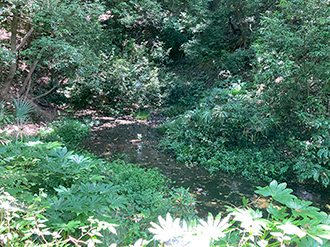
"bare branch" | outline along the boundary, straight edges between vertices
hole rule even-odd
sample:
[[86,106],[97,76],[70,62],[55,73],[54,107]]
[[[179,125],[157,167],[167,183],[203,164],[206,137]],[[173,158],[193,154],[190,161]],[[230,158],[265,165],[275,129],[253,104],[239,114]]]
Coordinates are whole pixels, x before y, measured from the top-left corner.
[[54,87],[45,93],[35,97],[32,99],[33,101],[44,96],[48,95],[50,93],[57,87],[62,83],[60,82],[58,82]]
[[28,82],[30,81],[33,73],[37,65],[38,61],[38,60],[34,62],[27,76],[24,81],[22,86],[19,92],[19,94],[23,94],[23,92],[24,92]]
[[27,97],[31,87],[32,81],[32,79],[30,79],[27,89],[25,95],[25,97]]
[[33,26],[24,37],[22,41],[18,47],[17,46],[16,51],[18,51],[22,48],[26,41],[33,32],[34,31]]
[[[23,84],[20,90],[19,89],[19,94],[23,94],[23,92],[25,91],[28,81],[29,83],[29,89],[31,85],[31,78],[33,73],[36,68],[37,65],[39,61],[37,60],[36,60],[31,67],[29,72],[23,83]],[[40,59],[41,56],[44,51],[44,48],[42,48],[39,53],[37,57],[37,59]],[[30,89],[26,90],[29,91],[29,90]],[[26,94],[27,96],[27,93]]]

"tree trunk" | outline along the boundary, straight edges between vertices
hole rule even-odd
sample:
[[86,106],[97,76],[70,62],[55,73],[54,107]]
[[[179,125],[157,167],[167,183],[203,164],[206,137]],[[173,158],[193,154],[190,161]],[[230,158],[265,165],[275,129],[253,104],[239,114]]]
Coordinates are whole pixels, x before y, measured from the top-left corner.
[[13,18],[11,24],[11,52],[15,54],[15,58],[12,62],[11,64],[9,73],[6,79],[2,88],[1,87],[1,92],[0,94],[1,98],[8,99],[9,90],[12,84],[14,77],[16,73],[17,67],[17,60],[16,47],[17,43],[16,39],[18,26],[18,17],[16,12],[14,12]]
[[29,72],[20,90],[19,89],[19,94],[22,95],[26,89],[26,85],[27,86],[29,81],[31,81],[31,78],[33,73],[36,68],[38,61],[35,61],[31,67]]
[[33,32],[34,30],[32,27],[25,36],[18,47],[17,46],[16,51],[19,51],[24,45],[27,40]]

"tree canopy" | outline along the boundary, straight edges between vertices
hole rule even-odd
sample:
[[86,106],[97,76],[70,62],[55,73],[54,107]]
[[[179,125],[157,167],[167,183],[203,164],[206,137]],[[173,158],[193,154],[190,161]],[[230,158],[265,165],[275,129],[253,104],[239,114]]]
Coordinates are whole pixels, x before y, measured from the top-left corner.
[[[284,173],[290,170],[300,173],[300,179],[312,177],[319,179],[325,184],[329,184],[329,113],[330,109],[329,62],[329,2],[323,0],[301,1],[278,1],[186,0],[178,1],[136,0],[68,1],[63,0],[35,1],[6,0],[1,2],[1,47],[0,51],[1,73],[1,98],[10,99],[9,94],[25,95],[37,104],[43,101],[72,106],[78,109],[96,107],[111,115],[118,110],[166,107],[180,113],[189,110],[202,117],[191,118],[191,112],[186,112],[191,122],[197,121],[198,130],[211,136],[222,143],[217,150],[232,151],[233,145],[247,145],[242,139],[247,138],[251,144],[251,149],[263,153],[265,144],[278,147],[276,162],[282,164],[286,158],[291,157],[289,169],[278,166]],[[202,155],[205,159],[212,160],[215,155]],[[201,124],[201,119],[208,124],[206,129]],[[184,120],[185,125],[191,124]]]

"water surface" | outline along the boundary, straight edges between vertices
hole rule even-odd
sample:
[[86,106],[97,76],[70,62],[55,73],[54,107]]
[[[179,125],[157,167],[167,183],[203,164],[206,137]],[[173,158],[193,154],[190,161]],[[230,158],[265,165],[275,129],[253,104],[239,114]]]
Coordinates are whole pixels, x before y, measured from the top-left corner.
[[[198,203],[196,209],[199,216],[204,218],[208,212],[215,214],[226,210],[226,206],[241,206],[243,195],[251,201],[257,198],[254,192],[257,186],[266,186],[266,183],[261,183],[255,184],[243,177],[219,172],[212,175],[201,167],[192,167],[188,164],[180,163],[176,162],[170,153],[161,151],[158,147],[159,140],[162,138],[157,132],[155,127],[165,120],[156,119],[149,121],[137,120],[130,117],[124,117],[119,119],[109,118],[105,118],[101,119],[101,124],[93,129],[90,137],[84,141],[83,147],[97,155],[106,158],[123,155],[123,159],[129,163],[139,164],[143,167],[148,168],[157,168],[160,172],[173,181],[175,187],[181,187],[189,188],[190,194],[197,199]],[[330,203],[329,196],[329,190],[316,188],[295,182],[293,182],[287,186],[293,189],[298,197],[312,201],[323,210],[329,212],[328,207]]]

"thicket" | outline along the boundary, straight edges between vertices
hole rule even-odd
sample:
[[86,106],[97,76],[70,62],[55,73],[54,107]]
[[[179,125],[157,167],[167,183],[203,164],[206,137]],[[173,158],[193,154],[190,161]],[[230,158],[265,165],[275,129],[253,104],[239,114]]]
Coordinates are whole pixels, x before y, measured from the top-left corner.
[[291,163],[283,154],[281,145],[275,142],[270,142],[268,138],[273,134],[273,138],[280,139],[276,135],[276,120],[269,114],[267,114],[267,106],[263,104],[259,104],[258,98],[252,98],[250,93],[245,90],[237,83],[232,89],[213,89],[205,94],[205,98],[201,100],[198,107],[193,110],[187,112],[174,121],[165,124],[167,138],[161,141],[161,146],[174,152],[179,160],[193,165],[198,164],[205,166],[211,172],[218,170],[229,172],[239,173],[251,179],[256,180],[261,179],[267,181],[274,179],[282,180],[288,169]]
[[[172,122],[165,125],[167,138],[161,143],[163,147],[174,151],[178,159],[193,164],[201,164],[211,171],[218,170],[239,173],[251,179],[259,179],[270,181],[275,178],[283,181],[293,173],[301,181],[311,178],[325,186],[329,185],[329,139],[330,100],[329,81],[329,47],[328,43],[330,35],[328,27],[329,5],[326,1],[281,1],[275,4],[259,3],[259,7],[264,6],[262,14],[253,11],[253,4],[245,2],[241,12],[245,18],[244,24],[239,30],[239,34],[249,38],[246,47],[238,47],[230,51],[229,46],[219,47],[216,57],[210,47],[216,47],[208,38],[215,42],[222,39],[214,39],[209,35],[212,31],[202,31],[195,36],[195,46],[190,46],[187,55],[196,58],[205,52],[214,60],[213,66],[220,70],[219,76],[210,83],[208,88],[201,90],[192,105],[192,109],[179,116]],[[217,11],[226,10],[225,1],[219,1]],[[232,25],[233,16],[229,15],[230,19],[221,25]],[[215,26],[211,20],[205,28]],[[244,67],[243,63],[248,63],[250,68]],[[253,27],[257,28],[257,33],[252,32]],[[227,64],[232,63],[232,68]],[[236,69],[242,69],[241,73]]]
[[[5,238],[14,240],[27,235],[26,241],[54,242],[59,245],[71,237],[78,241],[90,238],[93,242],[101,228],[109,228],[113,234],[113,219],[121,224],[117,230],[123,243],[131,243],[138,238],[146,238],[147,222],[171,209],[176,214],[191,217],[190,205],[192,201],[186,193],[171,193],[165,185],[164,178],[155,171],[142,172],[140,168],[116,162],[109,164],[85,154],[79,154],[69,151],[89,132],[89,127],[74,121],[53,122],[40,136],[44,142],[26,141],[21,131],[31,109],[36,109],[36,114],[48,115],[39,108],[41,104],[50,105],[54,103],[74,109],[97,108],[110,115],[125,111],[139,111],[159,108],[174,120],[165,125],[166,138],[162,142],[163,147],[172,150],[179,160],[204,166],[211,172],[218,170],[242,174],[253,180],[285,180],[293,174],[300,180],[313,179],[326,187],[330,183],[330,149],[329,18],[329,2],[324,0],[235,1],[229,0],[188,0],[176,1],[138,0],[65,1],[61,0],[39,1],[8,0],[0,2],[0,87],[0,99],[11,100],[15,110],[8,117],[5,100],[0,102],[0,124],[15,123],[18,127],[14,142],[1,131],[1,178],[4,190],[1,198],[7,208],[3,209],[1,230],[6,233]],[[306,204],[288,196],[286,202],[277,200],[288,208],[302,205],[292,211],[293,217],[283,218],[277,211],[269,214],[277,215],[273,226],[280,220],[308,230],[318,228],[318,223],[328,224],[324,217],[312,211],[309,226],[300,222]],[[254,245],[258,244],[254,236],[243,230],[235,243]],[[37,226],[59,232],[63,239],[41,235]],[[282,243],[284,243],[285,228],[301,237],[302,233],[294,227],[282,228]],[[299,245],[317,245],[309,239]],[[185,195],[185,203],[177,205],[181,195]],[[260,239],[265,240],[270,232],[264,231]],[[260,242],[259,246],[267,246],[266,242]],[[260,215],[249,210],[249,215]],[[127,234],[127,229],[134,229],[131,234]],[[276,241],[267,243],[276,246]],[[112,242],[106,238],[105,243]]]
[[[66,246],[70,243],[75,244],[93,246],[98,243],[108,246],[112,244],[128,245],[140,238],[150,239],[147,229],[149,222],[169,212],[183,219],[189,220],[195,217],[194,210],[195,201],[184,188],[174,189],[169,181],[155,169],[144,170],[137,165],[126,164],[121,159],[110,162],[97,158],[87,152],[69,151],[63,142],[74,148],[89,131],[87,125],[75,120],[57,121],[50,124],[51,127],[41,130],[41,135],[34,137],[23,136],[22,129],[17,128],[17,133],[10,135],[5,132],[6,122],[15,118],[18,128],[26,121],[32,111],[30,101],[25,98],[19,98],[15,101],[15,108],[13,112],[2,101],[0,111],[0,122],[4,123],[0,133],[3,141],[0,147],[0,186],[1,192],[0,221],[0,246]],[[69,138],[74,133],[76,138]],[[42,142],[37,138],[42,138]]]
[[[56,189],[57,195],[51,197],[43,190],[33,196],[26,192],[17,198],[17,192],[11,188],[6,188],[16,195],[16,199],[3,189],[0,196],[1,206],[0,244],[15,246],[27,245],[32,246],[65,246],[69,244],[93,246],[109,246],[109,243],[120,242],[122,247],[132,243],[136,246],[183,246],[284,246],[293,244],[301,246],[329,246],[330,234],[330,219],[328,214],[321,212],[318,208],[310,206],[311,202],[299,200],[291,194],[292,190],[286,188],[286,183],[278,184],[274,181],[264,188],[260,188],[255,192],[265,197],[272,196],[266,208],[267,212],[265,218],[262,211],[253,209],[248,206],[248,200],[243,199],[243,208],[234,208],[228,207],[227,213],[223,215],[219,214],[215,218],[210,214],[207,220],[197,219],[180,220],[180,218],[173,219],[168,212],[166,217],[159,216],[159,225],[149,221],[145,222],[142,214],[129,215],[126,211],[125,205],[129,205],[130,199],[125,200],[124,194],[118,194],[120,188],[112,183],[103,183],[94,177],[99,182],[72,185],[69,189],[62,186]],[[137,241],[133,241],[137,237],[142,237]],[[137,174],[144,174],[139,170]],[[119,221],[117,213],[121,216]],[[105,230],[111,232],[106,234]],[[118,225],[121,220],[122,224]]]

